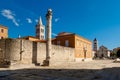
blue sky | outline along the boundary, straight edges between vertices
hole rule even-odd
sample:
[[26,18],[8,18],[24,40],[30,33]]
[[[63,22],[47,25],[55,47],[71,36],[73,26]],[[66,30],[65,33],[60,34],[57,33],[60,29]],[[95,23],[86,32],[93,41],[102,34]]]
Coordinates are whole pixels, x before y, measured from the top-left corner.
[[110,49],[112,49],[120,46],[120,34],[119,36],[120,30],[120,0],[0,0],[0,24],[7,26],[9,29],[9,37],[13,38],[17,38],[19,36],[17,35],[25,36],[32,35],[30,36],[35,36],[35,27],[37,20],[39,17],[40,15],[42,18],[43,24],[46,25],[46,20],[45,16],[48,8],[51,8],[53,11],[52,30],[52,31],[54,34],[58,34],[60,32],[64,32],[62,31],[68,32],[72,32],[84,37],[92,41],[93,41],[94,38],[97,38],[99,43],[99,46],[103,45],[109,48]]

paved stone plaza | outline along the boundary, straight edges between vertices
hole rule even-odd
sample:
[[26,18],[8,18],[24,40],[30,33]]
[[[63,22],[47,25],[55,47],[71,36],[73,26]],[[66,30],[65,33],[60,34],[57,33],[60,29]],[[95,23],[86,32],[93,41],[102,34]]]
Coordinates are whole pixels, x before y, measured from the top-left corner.
[[[52,66],[48,67],[44,67],[38,66],[36,67],[32,65],[28,66],[29,65],[16,65],[9,68],[0,68],[0,80],[120,80],[120,63],[114,63],[113,60],[97,60],[95,61],[87,62],[71,63],[65,63],[62,65]],[[22,68],[25,67],[27,68]]]

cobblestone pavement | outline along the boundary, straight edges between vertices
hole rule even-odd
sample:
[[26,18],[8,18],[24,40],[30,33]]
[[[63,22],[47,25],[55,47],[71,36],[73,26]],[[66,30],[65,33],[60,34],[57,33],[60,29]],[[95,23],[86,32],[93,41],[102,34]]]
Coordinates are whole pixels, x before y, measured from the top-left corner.
[[95,60],[97,61],[85,62],[69,63],[65,63],[61,65],[46,67],[39,66],[35,67],[33,66],[29,66],[29,68],[24,68],[23,69],[24,65],[20,66],[17,66],[9,68],[0,68],[0,80],[120,80],[120,63],[113,63],[113,60]]

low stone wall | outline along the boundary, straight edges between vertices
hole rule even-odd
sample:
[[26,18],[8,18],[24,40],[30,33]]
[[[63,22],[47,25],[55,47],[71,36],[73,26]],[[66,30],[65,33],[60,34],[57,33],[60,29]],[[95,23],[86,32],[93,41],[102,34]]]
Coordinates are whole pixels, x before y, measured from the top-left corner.
[[18,62],[18,61],[22,63],[32,63],[32,42],[31,41],[16,39],[3,39],[5,40],[0,40],[0,49],[4,52],[0,53],[0,57],[2,57],[2,59],[0,60],[5,61],[14,62]]
[[[1,63],[3,61],[18,62],[27,64],[36,63],[40,63],[42,65],[44,60],[46,59],[46,44],[44,43],[37,42],[33,42],[28,40],[16,39],[3,39],[5,40],[0,40],[0,59]],[[61,46],[52,45],[52,48],[50,56],[50,60],[51,64],[56,64],[56,62],[66,62],[73,61],[75,60],[74,55],[74,48],[63,47]]]
[[[65,62],[74,61],[75,60],[74,57],[74,49],[73,48],[69,48],[60,46],[52,45],[52,48],[50,56],[50,61],[53,65],[54,64],[57,62]],[[35,52],[34,50],[35,53],[33,55],[35,56],[33,57],[35,61],[34,62],[36,61],[36,63],[43,63],[43,62],[46,58],[46,44],[44,43],[36,43],[36,46],[38,47],[34,47]],[[34,43],[35,45],[35,42]]]

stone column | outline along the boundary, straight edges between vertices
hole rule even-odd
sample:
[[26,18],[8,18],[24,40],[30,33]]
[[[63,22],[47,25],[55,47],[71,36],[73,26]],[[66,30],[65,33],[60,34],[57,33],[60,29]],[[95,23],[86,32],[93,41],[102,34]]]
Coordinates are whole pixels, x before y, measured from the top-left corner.
[[50,57],[51,51],[51,46],[52,48],[51,41],[51,29],[52,25],[51,27],[52,23],[52,10],[50,9],[48,9],[46,16],[47,23],[46,28],[47,26],[47,30],[46,41],[47,41],[46,46],[46,62],[48,66],[49,64]]

